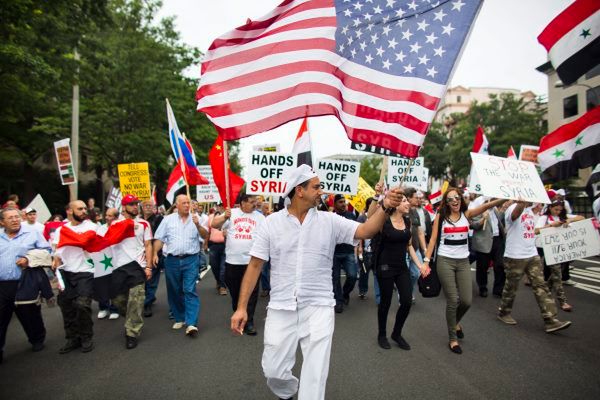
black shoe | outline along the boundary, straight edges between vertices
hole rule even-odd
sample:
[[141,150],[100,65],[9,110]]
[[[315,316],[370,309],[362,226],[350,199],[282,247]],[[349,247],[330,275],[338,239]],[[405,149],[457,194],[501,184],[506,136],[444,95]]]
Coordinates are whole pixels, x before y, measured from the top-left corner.
[[149,304],[144,306],[143,317],[147,318],[148,317],[152,317],[153,314],[152,309],[152,304]]
[[136,337],[128,336],[126,336],[126,349],[133,349],[138,346],[138,341]]
[[493,292],[493,296],[496,298],[502,298],[502,292]]
[[449,347],[450,351],[451,351],[456,354],[462,354],[462,350],[460,346],[461,345],[455,345],[453,348],[449,343]]
[[257,332],[253,324],[252,323],[245,325],[244,332],[245,334],[251,336],[256,336],[257,334]]
[[379,336],[377,340],[379,345],[382,349],[391,349],[391,346],[388,340],[385,336]]
[[486,298],[487,296],[488,298],[488,289],[486,288],[480,288],[479,293],[480,297]]
[[337,304],[334,309],[335,309],[335,313],[342,313],[343,311],[343,305],[341,304]]
[[71,352],[71,351],[81,347],[81,341],[78,339],[68,339],[64,346],[59,349],[59,354],[65,354]]
[[393,334],[391,335],[391,339],[395,341],[401,349],[409,351],[411,348],[410,346],[401,335],[397,335]]
[[43,342],[38,342],[40,343],[36,343],[32,344],[32,351],[34,352],[38,352],[44,349],[44,347],[45,347]]
[[464,337],[464,333],[462,329],[462,326],[461,329],[457,329],[456,332],[457,338],[459,339],[463,339]]
[[350,298],[349,294],[344,294],[344,302],[343,300],[344,304],[345,305],[349,305]]
[[90,352],[95,348],[94,344],[91,338],[87,339],[82,339],[81,344],[81,352],[85,353]]

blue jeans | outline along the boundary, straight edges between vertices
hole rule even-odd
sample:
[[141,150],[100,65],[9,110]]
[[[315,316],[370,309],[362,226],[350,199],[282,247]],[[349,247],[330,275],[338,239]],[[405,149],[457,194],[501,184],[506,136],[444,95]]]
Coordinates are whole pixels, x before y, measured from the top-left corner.
[[[414,297],[415,290],[414,289],[420,275],[420,271],[417,265],[418,264],[415,264],[407,253],[407,259],[409,267],[411,282],[411,289]],[[420,251],[421,250],[415,250],[416,255],[420,262],[422,263],[422,257]]]
[[199,253],[199,272],[203,271],[207,266],[207,257],[205,252],[201,249]]
[[219,288],[226,288],[225,279],[225,243],[214,243],[209,245],[209,263],[215,279]]
[[150,279],[146,281],[145,286],[145,294],[144,307],[153,304],[156,300],[156,294],[158,287],[160,279],[161,271],[164,267],[164,256],[160,255],[158,264],[152,271],[152,275]]
[[116,313],[118,314],[118,310],[117,307],[112,304],[110,300],[106,301],[99,301],[99,310],[106,310],[110,312],[111,314]]
[[[359,276],[358,280],[359,294],[367,294],[368,290],[369,273],[373,271],[372,260],[373,252],[363,252],[363,262],[364,268],[359,264]],[[378,279],[374,279],[374,289],[376,304],[379,304],[380,300],[380,292],[378,283]]]
[[266,262],[263,265],[260,277],[260,285],[262,290],[266,290],[269,291],[271,290],[270,283],[270,260]]
[[[337,305],[343,305],[345,296],[347,298],[354,288],[357,278],[358,271],[357,266],[356,257],[354,253],[342,253],[338,254],[334,254],[333,263],[333,270],[332,274],[334,295]],[[341,280],[341,270],[344,269],[346,273],[346,279],[342,289]]]
[[199,257],[196,255],[180,258],[169,256],[165,257],[165,272],[167,287],[168,300],[170,309],[176,322],[185,322],[188,326],[192,325],[197,327],[198,316],[200,309],[200,300],[196,290],[196,282],[198,275],[198,269]]

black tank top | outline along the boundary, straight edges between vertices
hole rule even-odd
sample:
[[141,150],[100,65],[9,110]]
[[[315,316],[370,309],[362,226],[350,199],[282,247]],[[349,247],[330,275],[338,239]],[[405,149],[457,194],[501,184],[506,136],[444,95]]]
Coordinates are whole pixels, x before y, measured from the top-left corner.
[[382,231],[382,235],[381,252],[379,258],[379,265],[388,265],[390,268],[397,269],[407,268],[406,262],[407,246],[411,239],[410,226],[410,221],[408,217],[404,217],[405,228],[401,230],[395,228],[389,218],[386,219]]

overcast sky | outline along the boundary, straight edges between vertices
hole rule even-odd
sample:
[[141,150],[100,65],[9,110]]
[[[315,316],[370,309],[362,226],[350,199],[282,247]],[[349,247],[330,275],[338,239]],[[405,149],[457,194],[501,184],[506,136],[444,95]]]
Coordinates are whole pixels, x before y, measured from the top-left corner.
[[[461,59],[449,87],[460,85],[471,87],[493,87],[518,89],[522,91],[530,90],[539,95],[547,95],[547,80],[545,75],[534,69],[547,61],[547,52],[537,41],[537,36],[554,17],[574,0],[485,0]],[[164,5],[159,16],[176,16],[176,26],[184,42],[205,51],[215,38],[236,27],[244,24],[246,20],[259,18],[277,6],[281,0],[164,0]],[[313,151],[317,157],[340,153],[350,153],[350,143],[336,117],[310,118],[310,127],[312,134]],[[262,144],[281,143],[281,151],[290,151],[301,121],[293,121],[273,131],[256,135],[241,141],[243,158],[253,145]],[[185,131],[187,127],[179,127]]]

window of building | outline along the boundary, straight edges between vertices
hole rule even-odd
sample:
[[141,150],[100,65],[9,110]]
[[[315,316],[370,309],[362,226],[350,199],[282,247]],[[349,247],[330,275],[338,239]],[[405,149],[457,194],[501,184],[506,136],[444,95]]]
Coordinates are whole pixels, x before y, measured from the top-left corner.
[[457,103],[461,103],[462,98],[461,97],[459,94],[457,97]]
[[599,105],[600,105],[600,86],[596,86],[595,88],[590,89],[586,91],[586,107],[587,111],[589,111]]
[[600,64],[599,64],[593,68],[585,74],[585,77],[586,79],[590,79],[596,76],[600,75]]
[[567,118],[578,115],[578,109],[577,94],[570,96],[563,99],[563,118]]

